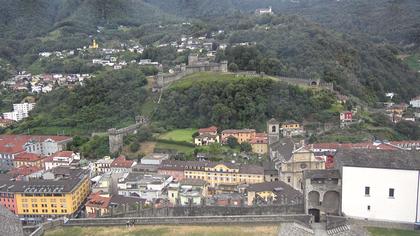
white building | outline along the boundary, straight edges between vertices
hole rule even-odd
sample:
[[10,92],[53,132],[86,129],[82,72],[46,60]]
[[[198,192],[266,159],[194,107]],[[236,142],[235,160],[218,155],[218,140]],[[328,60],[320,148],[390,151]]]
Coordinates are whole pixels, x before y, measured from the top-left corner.
[[420,96],[418,96],[416,97],[411,100],[410,101],[410,105],[415,108],[420,108]]
[[4,119],[8,119],[12,120],[19,121],[25,118],[29,117],[29,111],[30,111],[35,107],[35,103],[21,103],[19,104],[13,104],[13,111],[4,113],[3,114]]
[[112,171],[111,170],[111,165],[114,160],[109,157],[110,156],[105,156],[104,158],[97,160],[94,164],[94,171],[96,174],[100,174],[104,173]]
[[169,158],[169,154],[161,153],[153,153],[143,157],[141,160],[141,164],[150,165],[159,165],[161,164],[163,160],[168,160]]
[[257,15],[270,14],[270,15],[274,13],[273,12],[271,6],[268,8],[257,9],[256,12]]
[[341,166],[342,178],[342,213],[347,217],[361,219],[416,224],[420,224],[420,206],[418,203],[420,200],[420,159],[416,152],[402,151],[393,152],[389,151],[343,150],[338,153],[335,157],[336,165]]
[[60,166],[69,166],[74,162],[76,162],[80,160],[80,154],[76,153],[74,153],[71,151],[61,151],[54,154],[54,155],[45,159],[44,160],[45,170],[53,169],[54,168]]

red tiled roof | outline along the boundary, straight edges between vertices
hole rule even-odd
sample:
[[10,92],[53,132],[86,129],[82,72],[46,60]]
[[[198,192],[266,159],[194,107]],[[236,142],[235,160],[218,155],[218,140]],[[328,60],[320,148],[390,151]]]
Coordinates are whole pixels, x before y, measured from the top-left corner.
[[212,133],[217,132],[218,128],[215,126],[210,126],[212,127],[204,128],[200,128],[199,131],[200,135],[202,133]]
[[97,193],[92,193],[88,198],[88,200],[85,205],[85,206],[90,207],[107,208],[108,208],[111,199],[110,197],[106,197],[100,196],[100,192],[95,192]]
[[25,151],[23,145],[32,140],[38,142],[42,142],[48,139],[51,139],[57,142],[67,140],[72,138],[68,136],[47,136],[25,135],[0,135],[0,153],[16,154]]
[[24,152],[19,154],[14,158],[15,161],[19,161],[34,162],[42,160],[40,159],[42,158],[38,155],[33,153]]
[[242,129],[238,130],[234,129],[227,129],[229,130],[224,130],[223,129],[222,134],[229,134],[244,133],[252,133],[257,131],[254,129]]
[[111,167],[116,167],[127,168],[131,168],[134,162],[135,161],[130,160],[126,160],[125,156],[120,156],[114,160],[111,164]]
[[35,166],[27,166],[23,165],[25,166],[19,166],[21,167],[11,169],[7,174],[13,177],[22,176],[26,176],[31,174],[42,170],[42,168]]
[[268,137],[266,133],[257,133],[255,137],[256,138],[253,138],[250,142],[250,144],[267,144],[268,142]]
[[70,158],[74,153],[73,151],[60,151],[55,153],[51,156],[54,157],[66,157]]

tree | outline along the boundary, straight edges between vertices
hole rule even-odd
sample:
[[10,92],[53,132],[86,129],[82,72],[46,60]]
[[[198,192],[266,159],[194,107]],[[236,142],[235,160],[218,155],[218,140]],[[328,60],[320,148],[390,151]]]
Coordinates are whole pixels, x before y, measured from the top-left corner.
[[192,134],[192,138],[195,139],[198,135],[199,137],[199,132],[197,131]]
[[234,63],[230,63],[229,66],[229,71],[233,72],[237,72],[239,69],[238,65]]
[[138,142],[133,142],[130,146],[130,151],[133,152],[137,152],[139,150],[140,146]]
[[244,142],[240,144],[240,151],[243,152],[250,152],[252,151],[252,147],[250,143],[246,142]]
[[227,145],[231,148],[233,149],[234,148],[238,145],[238,142],[236,138],[232,136],[231,136],[227,138]]

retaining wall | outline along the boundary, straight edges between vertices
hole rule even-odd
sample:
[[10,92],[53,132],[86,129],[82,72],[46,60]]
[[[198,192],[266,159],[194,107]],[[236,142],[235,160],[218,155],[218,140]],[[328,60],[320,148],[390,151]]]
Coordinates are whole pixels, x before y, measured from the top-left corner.
[[125,225],[129,222],[132,222],[137,225],[178,225],[182,224],[186,225],[201,224],[239,224],[250,223],[254,224],[263,223],[270,223],[293,222],[297,221],[308,225],[311,216],[303,214],[297,215],[257,215],[235,216],[205,216],[183,217],[136,217],[114,218],[79,219],[71,219],[63,226],[106,226]]

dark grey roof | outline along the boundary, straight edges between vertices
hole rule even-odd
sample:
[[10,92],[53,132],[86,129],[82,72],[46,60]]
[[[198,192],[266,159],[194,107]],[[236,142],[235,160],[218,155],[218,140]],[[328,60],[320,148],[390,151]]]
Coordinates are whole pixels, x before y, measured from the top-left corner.
[[340,174],[338,170],[308,170],[304,171],[304,179],[330,179],[328,178],[334,179],[338,179],[340,178]]
[[111,197],[110,204],[129,204],[129,205],[138,203],[143,204],[146,200],[141,198],[135,197],[130,197],[119,195],[114,195]]
[[297,197],[301,197],[302,195],[301,193],[286,183],[282,181],[274,181],[272,182],[266,182],[254,184],[252,184],[248,187],[248,191],[257,192],[272,191],[285,196],[289,199],[293,199]]
[[68,175],[63,175],[61,171],[59,175],[55,175],[55,177],[60,177],[57,179],[32,179],[29,181],[24,180],[18,181],[11,179],[4,178],[0,178],[0,187],[3,187],[1,191],[5,191],[6,185],[8,189],[8,192],[31,193],[67,193],[73,191],[74,188],[80,184],[83,179],[87,178],[87,174],[86,171],[79,169],[69,170]]
[[338,150],[334,158],[334,164],[337,169],[341,169],[342,166],[369,167],[374,168],[402,169],[413,170],[420,170],[420,153],[416,151],[396,151],[374,150],[366,150],[358,149],[356,150]]
[[11,212],[5,207],[1,205],[0,206],[0,235],[4,235],[23,236],[24,234],[22,225],[17,216]]
[[292,138],[288,137],[287,138],[283,138],[281,139],[277,142],[270,145],[271,150],[273,151],[277,151],[283,160],[288,161],[292,157],[294,149],[294,142]]

